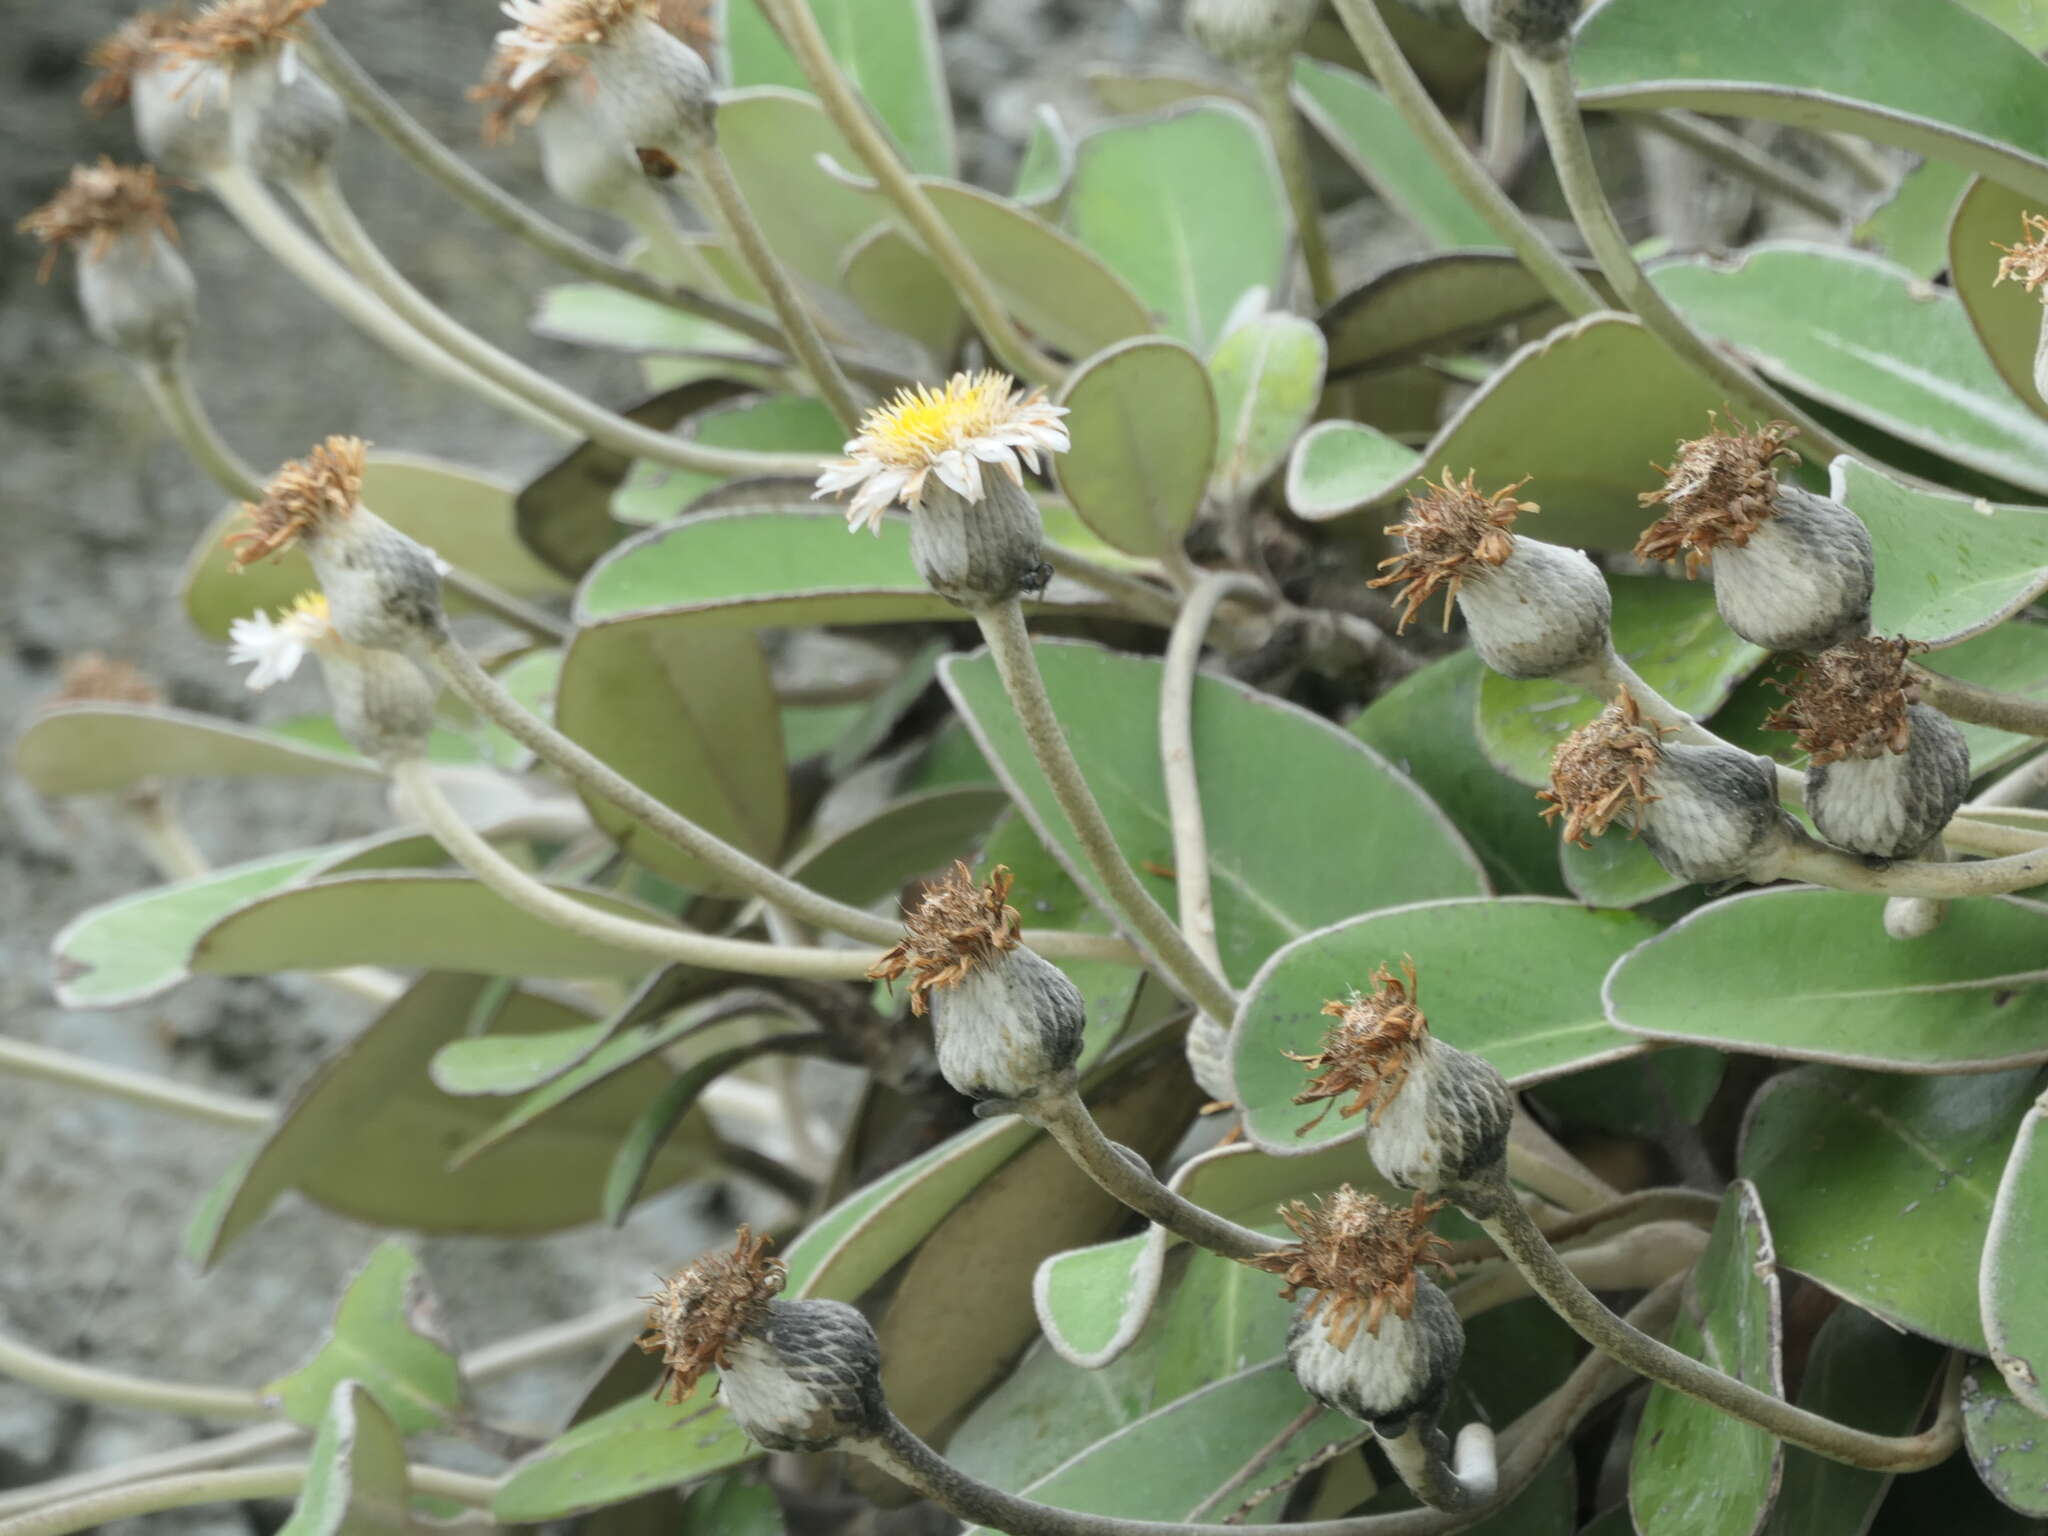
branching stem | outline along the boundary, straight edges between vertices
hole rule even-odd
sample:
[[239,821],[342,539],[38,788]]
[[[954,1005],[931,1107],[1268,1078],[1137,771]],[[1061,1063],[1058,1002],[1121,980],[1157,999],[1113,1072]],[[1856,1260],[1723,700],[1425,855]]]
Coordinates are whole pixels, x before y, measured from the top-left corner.
[[0,1074],[24,1076],[88,1090],[146,1108],[167,1112],[193,1121],[239,1131],[265,1131],[275,1122],[275,1108],[267,1103],[188,1086],[154,1074],[137,1072],[12,1038],[0,1037]]
[[[124,1485],[108,1491],[0,1521],[0,1536],[67,1536],[115,1521],[207,1504],[294,1497],[305,1487],[313,1468],[306,1462],[276,1466],[199,1472]],[[422,1465],[410,1465],[404,1469],[413,1492],[449,1498],[475,1508],[488,1508],[497,1490],[493,1480]]]

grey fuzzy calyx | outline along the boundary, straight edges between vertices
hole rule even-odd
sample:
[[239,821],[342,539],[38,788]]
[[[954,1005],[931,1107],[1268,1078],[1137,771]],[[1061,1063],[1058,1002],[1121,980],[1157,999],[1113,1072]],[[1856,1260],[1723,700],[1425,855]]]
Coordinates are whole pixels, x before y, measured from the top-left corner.
[[1417,1276],[1413,1314],[1404,1320],[1390,1308],[1383,1312],[1377,1333],[1368,1333],[1361,1321],[1347,1344],[1339,1348],[1329,1337],[1330,1307],[1327,1299],[1311,1314],[1305,1304],[1290,1323],[1287,1346],[1290,1367],[1303,1390],[1321,1405],[1372,1426],[1377,1434],[1396,1435],[1416,1416],[1433,1419],[1442,1409],[1462,1359],[1465,1335],[1457,1313],[1442,1289],[1426,1276]]
[[729,1412],[749,1436],[772,1451],[823,1451],[846,1437],[879,1434],[889,1419],[881,1383],[879,1346],[872,1325],[855,1307],[832,1300],[776,1300],[770,1303],[766,1322],[731,1351],[729,1364],[721,1369],[721,1391]]
[[935,1044],[941,1073],[955,1090],[974,1100],[1027,1100],[1067,1086],[1081,1050],[1085,1025],[1085,1002],[1071,980],[1057,967],[1027,947],[1020,946],[976,964],[958,983],[933,989],[930,994]]
[[1971,775],[1967,740],[1951,720],[1932,706],[1916,703],[1907,706],[1908,742],[1904,753],[1881,752],[1872,758],[1849,757],[1813,767],[1807,775],[1806,805],[1816,827],[1828,842],[1857,853],[1888,859],[1912,857],[1926,849],[1948,824],[1968,793]]
[[1518,536],[1507,559],[1496,567],[1474,562],[1458,594],[1474,648],[1490,671],[1518,680],[1557,676],[1605,654],[1610,647],[1611,596],[1604,577],[1584,552]]
[[998,467],[983,466],[981,500],[972,502],[931,476],[911,517],[911,555],[920,576],[942,598],[969,609],[997,604],[1036,588],[1044,547],[1042,518],[1035,499]]
[[1643,807],[1640,835],[1664,869],[1688,882],[1705,884],[1747,878],[1791,836],[1791,826],[1778,802],[1775,767],[1766,760],[1732,747],[1666,745],[1650,784],[1655,798]]
[[1776,513],[1753,531],[1745,545],[1721,544],[1712,551],[1716,602],[1724,622],[1744,639],[1770,650],[1817,653],[1868,634],[1874,583],[1874,552],[1868,529],[1854,513],[1840,503],[1793,485],[1780,485],[1775,499]]

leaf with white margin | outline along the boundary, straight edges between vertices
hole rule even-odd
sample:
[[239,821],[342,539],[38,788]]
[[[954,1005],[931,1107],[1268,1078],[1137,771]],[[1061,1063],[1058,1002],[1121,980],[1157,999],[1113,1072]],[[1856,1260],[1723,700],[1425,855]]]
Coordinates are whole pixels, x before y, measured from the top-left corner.
[[1312,417],[1323,388],[1327,348],[1322,332],[1311,322],[1282,312],[1258,315],[1228,332],[1208,361],[1219,423],[1217,462],[1211,479],[1218,494],[1231,498],[1249,494],[1282,464],[1298,434]]
[[[2048,1310],[2042,1292],[2042,1256],[2048,1252],[2048,1093],[2036,1099],[2021,1122],[1998,1187],[1980,1271],[1980,1305],[1992,1359],[2014,1397],[2035,1413],[2048,1420],[2048,1389],[2044,1389],[2044,1375],[2048,1375]],[[2037,1513],[2048,1513],[2048,1498],[2042,1498]]]
[[388,1240],[380,1244],[347,1285],[331,1329],[312,1358],[296,1370],[268,1384],[264,1391],[277,1399],[287,1418],[306,1427],[319,1425],[334,1388],[352,1380],[371,1392],[403,1434],[417,1433],[452,1421],[463,1411],[463,1392],[459,1362],[440,1326],[437,1303],[417,1256],[401,1242]]
[[418,1528],[410,1517],[411,1495],[403,1436],[376,1398],[357,1381],[336,1383],[314,1440],[306,1481],[291,1515],[276,1536],[402,1536]]
[[40,793],[57,796],[106,793],[126,789],[144,780],[199,777],[250,776],[296,777],[338,775],[377,780],[382,774],[364,758],[308,745],[275,733],[191,711],[119,702],[81,702],[39,711],[16,741],[12,752],[15,770]]

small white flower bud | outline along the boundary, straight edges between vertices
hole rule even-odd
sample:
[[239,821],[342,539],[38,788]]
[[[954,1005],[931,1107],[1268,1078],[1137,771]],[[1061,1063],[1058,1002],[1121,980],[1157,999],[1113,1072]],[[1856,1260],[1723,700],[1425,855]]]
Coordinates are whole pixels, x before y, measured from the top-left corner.
[[1462,1358],[1465,1337],[1455,1309],[1423,1268],[1443,1264],[1437,1253],[1446,1245],[1428,1229],[1428,1219],[1441,1206],[1428,1204],[1419,1195],[1407,1210],[1390,1207],[1345,1185],[1314,1206],[1294,1201],[1280,1213],[1298,1242],[1249,1262],[1255,1267],[1286,1278],[1283,1296],[1292,1301],[1304,1289],[1313,1293],[1290,1324],[1287,1347],[1290,1366],[1304,1391],[1322,1405],[1370,1425],[1381,1436],[1399,1436],[1414,1417],[1433,1422],[1442,1409]]
[[1776,461],[1798,459],[1785,445],[1797,430],[1783,423],[1771,423],[1756,432],[1712,430],[1708,436],[1681,444],[1664,488],[1641,496],[1644,505],[1665,503],[1668,512],[1641,535],[1634,552],[1649,561],[1685,558],[1688,576],[1712,559],[1717,607],[1725,623],[1742,638],[1769,650],[1817,652],[1867,634],[1874,583],[1874,553],[1867,527],[1849,509],[1828,498],[1776,480]]
[[548,70],[565,74],[587,69],[590,88],[633,149],[665,151],[685,160],[716,142],[714,84],[702,56],[658,21],[656,0],[503,0],[502,11],[517,25],[498,34],[493,73],[507,93],[518,93]]
[[777,1299],[787,1277],[782,1263],[763,1257],[767,1242],[742,1226],[734,1252],[707,1255],[669,1280],[652,1297],[641,1349],[663,1356],[662,1387],[680,1404],[707,1370],[717,1368],[727,1411],[749,1436],[770,1450],[815,1452],[828,1449],[843,1439],[878,1434],[889,1418],[881,1386],[879,1348],[872,1327],[859,1311],[841,1302]]
[[1283,58],[1297,47],[1320,8],[1321,0],[1189,0],[1184,20],[1187,30],[1205,50],[1224,62],[1239,65],[1275,57]]
[[1645,723],[1634,700],[1624,691],[1605,711],[1561,743],[1553,757],[1545,819],[1564,815],[1564,839],[1585,846],[1625,813],[1662,867],[1685,881],[1700,883],[1772,879],[1776,858],[1793,840],[1793,826],[1778,804],[1774,763],[1731,747],[1666,744],[1658,727]]
[[1020,915],[1006,901],[1012,878],[1007,867],[997,866],[986,887],[978,887],[964,862],[945,880],[927,887],[917,906],[906,913],[905,938],[874,965],[869,977],[890,981],[914,971],[909,990],[914,1015],[931,1011],[939,1070],[953,1089],[974,1100],[1012,1104],[1071,1089],[1083,1037],[1086,1010],[1078,990],[1062,971],[1022,944]]
[[1829,650],[1808,661],[1790,692],[1790,702],[1765,720],[1767,729],[1797,731],[1800,745],[1812,758],[1806,789],[1806,809],[1823,837],[1840,847],[1879,859],[1915,858],[1937,838],[1966,797],[1971,779],[1968,745],[1960,730],[1942,713],[1917,701],[1908,660],[1914,648],[1908,641],[1868,637]]
[[1579,0],[1461,0],[1461,8],[1468,23],[1491,43],[1519,50],[1537,58],[1555,58],[1564,55],[1579,8]]
[[97,165],[75,167],[64,189],[21,221],[20,228],[44,242],[45,254],[38,276],[46,278],[59,251],[68,244],[78,247],[79,302],[94,337],[140,364],[160,364],[181,351],[196,324],[196,282],[176,247],[177,234],[153,166],[122,167],[103,156]]
[[1377,587],[1401,583],[1396,599],[1404,608],[1398,627],[1403,630],[1437,589],[1446,591],[1445,626],[1455,605],[1462,604],[1475,650],[1490,669],[1514,680],[1557,676],[1603,656],[1611,648],[1611,599],[1604,577],[1583,553],[1519,536],[1510,530],[1518,515],[1539,511],[1537,505],[1514,499],[1522,481],[1489,495],[1479,493],[1473,473],[1460,485],[1445,469],[1442,481],[1409,498],[1406,519],[1384,530],[1403,539],[1405,551],[1380,562],[1385,573],[1368,584]]

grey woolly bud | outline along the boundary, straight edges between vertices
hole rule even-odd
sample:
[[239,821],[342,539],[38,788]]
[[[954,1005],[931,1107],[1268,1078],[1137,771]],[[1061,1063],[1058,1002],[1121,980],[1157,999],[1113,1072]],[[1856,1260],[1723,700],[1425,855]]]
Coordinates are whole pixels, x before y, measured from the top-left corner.
[[240,159],[261,177],[289,182],[309,175],[327,166],[348,122],[347,109],[331,87],[304,65],[288,42],[270,56],[247,65],[235,73],[231,94],[234,151]]
[[1464,1198],[1469,1186],[1503,1162],[1515,1102],[1502,1076],[1489,1062],[1424,1033],[1412,1047],[1404,1080],[1373,1111],[1367,1140],[1370,1157],[1381,1174],[1400,1188]]
[[911,556],[920,576],[939,596],[971,610],[996,605],[1035,587],[1042,566],[1044,537],[1041,514],[1031,493],[992,465],[982,476],[983,498],[972,503],[932,475],[911,518]]
[[1517,536],[1510,554],[1500,565],[1472,564],[1458,595],[1474,647],[1484,664],[1502,676],[1519,680],[1556,676],[1603,655],[1610,647],[1611,596],[1604,577],[1583,552]]
[[1887,859],[1914,857],[1927,847],[1950,821],[1969,790],[1971,775],[1967,741],[1945,714],[1927,705],[1912,702],[1906,709],[1909,735],[1904,753],[1880,750],[1871,758],[1852,755],[1812,767],[1807,777],[1806,804],[1817,830],[1831,843],[1854,852]]
[[1342,1315],[1326,1306],[1297,1312],[1289,1328],[1287,1347],[1290,1366],[1302,1390],[1322,1405],[1372,1426],[1378,1435],[1397,1436],[1414,1416],[1432,1420],[1441,1412],[1462,1358],[1465,1337],[1457,1313],[1441,1289],[1429,1277],[1418,1274],[1411,1317],[1403,1318],[1390,1306],[1380,1316],[1376,1333],[1350,1319],[1355,1329],[1341,1346],[1332,1339],[1333,1325],[1342,1337]]
[[825,1451],[846,1437],[878,1434],[886,1425],[888,1416],[881,1383],[879,1346],[872,1326],[858,1310],[837,1300],[775,1300],[769,1304],[766,1322],[731,1346],[720,1369],[721,1395],[728,1412],[748,1436],[771,1451]]
[[197,323],[196,285],[191,271],[173,244],[157,229],[144,229],[110,238],[104,250],[78,263],[79,301],[94,337],[140,364],[162,364],[182,349]]
[[1771,858],[1789,843],[1792,827],[1778,802],[1775,766],[1770,761],[1732,747],[1666,744],[1649,785],[1654,798],[1642,805],[1640,829],[1644,842],[1666,870],[1691,883],[1711,883],[1740,879],[1768,879]]
[[432,677],[409,659],[390,651],[329,644],[313,648],[320,660],[335,722],[348,742],[371,760],[382,763],[415,759],[424,755],[435,720],[436,685]]
[[1856,515],[1840,503],[1790,484],[1777,487],[1774,515],[1763,521],[1742,544],[1723,543],[1713,550],[1716,605],[1727,626],[1745,640],[1769,650],[1819,652],[1868,634],[1874,582],[1874,554],[1868,529]]
[[1240,64],[1270,58],[1283,58],[1297,47],[1320,7],[1320,0],[1189,0],[1185,16],[1186,28],[1205,50],[1227,63]]
[[147,159],[169,176],[200,182],[230,163],[234,151],[228,75],[213,63],[158,59],[134,71],[130,101],[136,135]]
[[1579,0],[1461,0],[1461,7],[1468,23],[1490,42],[1522,51],[1540,59],[1561,57],[1568,46],[1570,33],[1579,9]]
[[440,596],[440,565],[431,551],[360,505],[350,513],[306,533],[302,541],[319,583],[327,596],[335,630],[353,644],[374,649],[405,651],[437,635],[445,625]]
[[716,143],[714,87],[708,67],[698,53],[651,18],[642,14],[626,21],[611,38],[589,51],[599,101],[625,134],[630,147],[672,149],[683,159]]
[[557,90],[542,108],[535,122],[544,179],[555,195],[580,206],[624,216],[638,203],[656,197],[633,147],[600,101],[586,100],[575,90]]
[[955,1090],[974,1100],[1023,1101],[1070,1087],[1083,1036],[1086,1009],[1079,991],[1061,970],[1027,947],[1019,946],[993,955],[971,967],[958,981],[929,992],[936,1048],[941,1073]]

